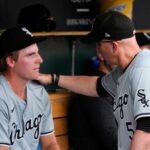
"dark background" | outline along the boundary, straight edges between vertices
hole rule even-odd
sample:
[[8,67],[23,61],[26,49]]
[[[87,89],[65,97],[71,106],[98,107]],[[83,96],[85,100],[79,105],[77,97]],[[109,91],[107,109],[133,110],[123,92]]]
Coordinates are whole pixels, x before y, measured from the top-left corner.
[[[75,30],[82,31],[89,30],[91,25],[91,18],[92,20],[95,16],[96,12],[99,7],[99,5],[97,2],[97,0],[0,0],[0,28],[4,29],[9,27],[14,26],[17,24],[17,20],[19,13],[22,8],[33,4],[37,4],[38,3],[43,4],[48,8],[51,13],[52,17],[56,20],[56,30],[59,31],[70,31]],[[78,11],[80,8],[84,9],[88,9],[89,11],[84,12]],[[72,25],[67,23],[69,21],[68,20],[73,23]],[[74,20],[74,24],[73,22]]]
[[133,7],[133,21],[135,25],[136,29],[150,29],[150,0],[134,0]]
[[[18,16],[19,13],[22,8],[33,4],[39,3],[43,4],[50,10],[52,15],[56,21],[57,26],[56,27],[56,31],[73,31],[73,30],[77,31],[82,31],[89,30],[90,28],[91,23],[91,19],[94,18],[96,13],[100,7],[96,0],[0,0],[0,29],[4,29],[16,25]],[[150,0],[134,0],[133,5],[133,20],[135,24],[136,29],[150,29]],[[71,25],[67,25],[67,19],[75,19],[75,20],[77,24]],[[91,11],[87,12],[77,12],[78,7],[79,8],[87,8]]]

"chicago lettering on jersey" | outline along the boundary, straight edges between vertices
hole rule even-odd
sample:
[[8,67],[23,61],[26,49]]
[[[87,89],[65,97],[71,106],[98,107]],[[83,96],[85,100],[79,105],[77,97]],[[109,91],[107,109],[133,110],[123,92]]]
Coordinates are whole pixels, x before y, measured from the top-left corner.
[[123,119],[124,117],[124,113],[123,108],[126,104],[127,106],[128,100],[128,95],[126,94],[122,95],[124,96],[119,97],[117,105],[114,101],[114,111],[117,111],[115,110],[120,109],[120,118]]
[[34,135],[34,139],[38,139],[39,135],[39,126],[41,122],[41,119],[43,115],[41,114],[38,115],[38,116],[33,119],[31,119],[26,122],[25,123],[25,124],[22,129],[19,129],[17,124],[14,122],[12,124],[12,130],[10,136],[11,145],[13,145],[16,139],[21,139],[27,131],[31,130],[35,128],[36,128]]

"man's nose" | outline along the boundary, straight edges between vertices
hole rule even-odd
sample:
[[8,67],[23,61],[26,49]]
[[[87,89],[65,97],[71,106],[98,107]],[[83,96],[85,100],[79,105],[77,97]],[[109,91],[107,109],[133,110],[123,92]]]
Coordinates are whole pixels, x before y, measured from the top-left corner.
[[40,54],[38,54],[38,57],[37,62],[41,64],[42,62],[43,64],[43,60]]

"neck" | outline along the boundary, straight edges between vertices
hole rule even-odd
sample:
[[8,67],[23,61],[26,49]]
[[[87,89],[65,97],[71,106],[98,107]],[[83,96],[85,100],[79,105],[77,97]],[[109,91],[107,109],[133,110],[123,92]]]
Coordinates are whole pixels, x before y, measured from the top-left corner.
[[20,79],[13,77],[15,76],[11,76],[8,74],[4,74],[4,75],[10,86],[14,93],[19,97],[24,100],[26,100],[26,82]]
[[146,44],[148,45],[141,46],[141,49],[146,49],[150,50],[150,44]]
[[130,54],[132,55],[128,55],[128,56],[124,58],[124,62],[123,60],[121,65],[123,69],[127,68],[129,65],[137,55],[140,51],[139,49],[138,51],[135,51],[137,52]]
[[132,38],[120,41],[120,48],[118,52],[118,63],[121,68],[125,69],[131,62],[135,57],[141,50],[137,43],[134,36],[133,38],[132,36]]
[[111,66],[107,64],[103,61],[100,62],[100,68],[98,69],[107,74],[112,70]]

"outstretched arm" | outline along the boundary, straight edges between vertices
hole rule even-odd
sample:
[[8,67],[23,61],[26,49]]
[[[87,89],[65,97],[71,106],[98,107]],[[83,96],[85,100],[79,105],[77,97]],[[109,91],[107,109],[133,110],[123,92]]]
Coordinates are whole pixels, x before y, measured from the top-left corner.
[[149,150],[150,148],[150,133],[145,132],[140,130],[136,130],[134,134],[130,148],[130,150],[138,150],[136,149],[141,150]]
[[[60,75],[59,77],[58,86],[60,86],[61,87],[69,90],[76,93],[81,94],[88,96],[98,96],[96,89],[96,87],[98,76],[72,76]],[[52,82],[52,78],[51,74],[40,74],[37,80],[41,83],[44,84],[51,84]]]
[[45,136],[41,136],[40,139],[40,143],[42,150],[60,150],[60,148],[58,144],[57,143],[56,138],[54,134],[55,133],[51,133],[50,135]]
[[9,147],[4,146],[0,146],[0,150],[9,150]]

